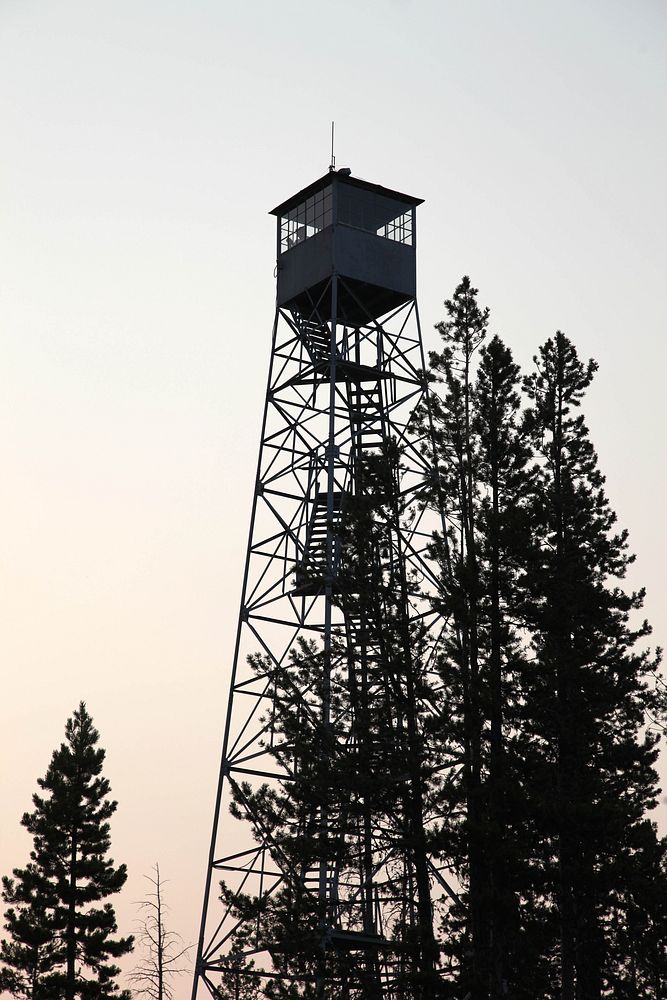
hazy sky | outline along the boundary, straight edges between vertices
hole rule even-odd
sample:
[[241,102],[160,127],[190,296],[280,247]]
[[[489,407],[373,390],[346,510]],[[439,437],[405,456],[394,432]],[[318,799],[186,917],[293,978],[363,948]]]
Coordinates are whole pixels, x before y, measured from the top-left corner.
[[155,859],[168,879],[173,927],[193,942],[197,933],[273,317],[275,238],[270,208],[327,170],[330,121],[336,119],[338,165],[350,165],[356,175],[427,199],[418,212],[419,298],[426,345],[434,346],[443,301],[464,273],[470,274],[501,333],[526,367],[539,344],[560,327],[601,366],[585,408],[612,502],[638,556],[631,583],[648,587],[646,607],[658,644],[667,642],[665,563],[665,233],[667,9],[663,0],[339,0],[334,4],[300,0],[160,0],[0,0],[0,465],[2,472],[0,619],[2,773],[0,871],[25,863],[30,843],[18,823],[78,701],[85,698],[108,751],[107,772],[120,805],[113,824],[113,855],[130,867],[130,880],[116,906],[125,932]]

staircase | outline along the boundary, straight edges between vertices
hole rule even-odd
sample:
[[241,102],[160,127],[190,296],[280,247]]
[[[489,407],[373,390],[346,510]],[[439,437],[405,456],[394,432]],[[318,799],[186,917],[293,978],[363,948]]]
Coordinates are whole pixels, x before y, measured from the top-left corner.
[[361,454],[368,450],[380,448],[384,440],[384,430],[382,390],[379,384],[358,383],[350,385],[349,396],[349,408],[352,437],[356,454]]
[[[323,588],[327,574],[327,538],[329,526],[327,495],[327,491],[320,491],[316,495],[310,520],[307,530],[302,560],[297,564],[295,574],[295,588],[294,593],[303,596],[317,595]],[[332,529],[334,534],[333,545],[333,562],[336,563],[336,541],[335,534],[337,526],[340,522],[342,503],[342,492],[335,492],[333,496],[333,508]]]
[[330,358],[330,344],[331,334],[327,324],[316,319],[306,318],[301,315],[298,319],[299,335],[305,346],[315,366]]

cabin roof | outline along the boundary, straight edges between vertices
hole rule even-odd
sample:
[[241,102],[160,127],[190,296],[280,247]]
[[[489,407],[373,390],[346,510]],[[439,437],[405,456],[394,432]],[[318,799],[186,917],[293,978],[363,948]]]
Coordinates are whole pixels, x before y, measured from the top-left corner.
[[333,183],[333,182],[342,183],[364,190],[391,198],[411,206],[416,206],[422,204],[423,200],[347,174],[343,174],[339,171],[328,171],[327,173],[287,199],[271,210],[269,214],[280,216],[294,206],[299,204],[309,197]]

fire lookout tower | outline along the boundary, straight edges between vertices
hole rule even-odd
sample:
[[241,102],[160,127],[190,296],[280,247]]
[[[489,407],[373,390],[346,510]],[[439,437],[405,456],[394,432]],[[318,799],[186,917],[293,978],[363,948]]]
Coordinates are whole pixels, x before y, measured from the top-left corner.
[[272,210],[277,220],[277,299],[258,465],[233,662],[193,992],[202,981],[213,997],[245,1000],[255,996],[298,996],[350,1000],[409,1000],[436,996],[439,971],[432,930],[433,896],[449,890],[426,848],[418,748],[427,692],[442,623],[428,601],[434,582],[427,554],[433,506],[426,502],[433,476],[426,453],[427,391],[416,297],[416,210],[420,199],[355,178],[347,170],[331,171]]

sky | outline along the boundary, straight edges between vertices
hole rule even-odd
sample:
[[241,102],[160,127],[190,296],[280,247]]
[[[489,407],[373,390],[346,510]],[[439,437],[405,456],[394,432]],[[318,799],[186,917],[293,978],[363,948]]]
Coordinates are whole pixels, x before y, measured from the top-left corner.
[[[628,583],[647,588],[646,609],[658,645],[667,642],[664,514],[665,320],[667,130],[665,124],[667,8],[661,0],[465,0],[282,0],[179,0],[0,0],[0,466],[2,470],[0,594],[0,870],[26,862],[31,842],[19,822],[78,701],[85,699],[107,750],[106,771],[119,804],[112,826],[113,855],[131,874],[116,907],[122,932],[130,931],[153,864],[160,862],[174,929],[189,943],[197,936],[274,312],[275,221],[268,211],[328,169],[331,119],[336,121],[336,161],[363,178],[424,198],[417,220],[419,302],[426,347],[436,348],[443,301],[466,273],[492,311],[492,324],[527,371],[538,346],[559,328],[601,366],[584,408],[613,505],[638,557]],[[183,978],[175,1000],[186,1000],[191,982]]]

